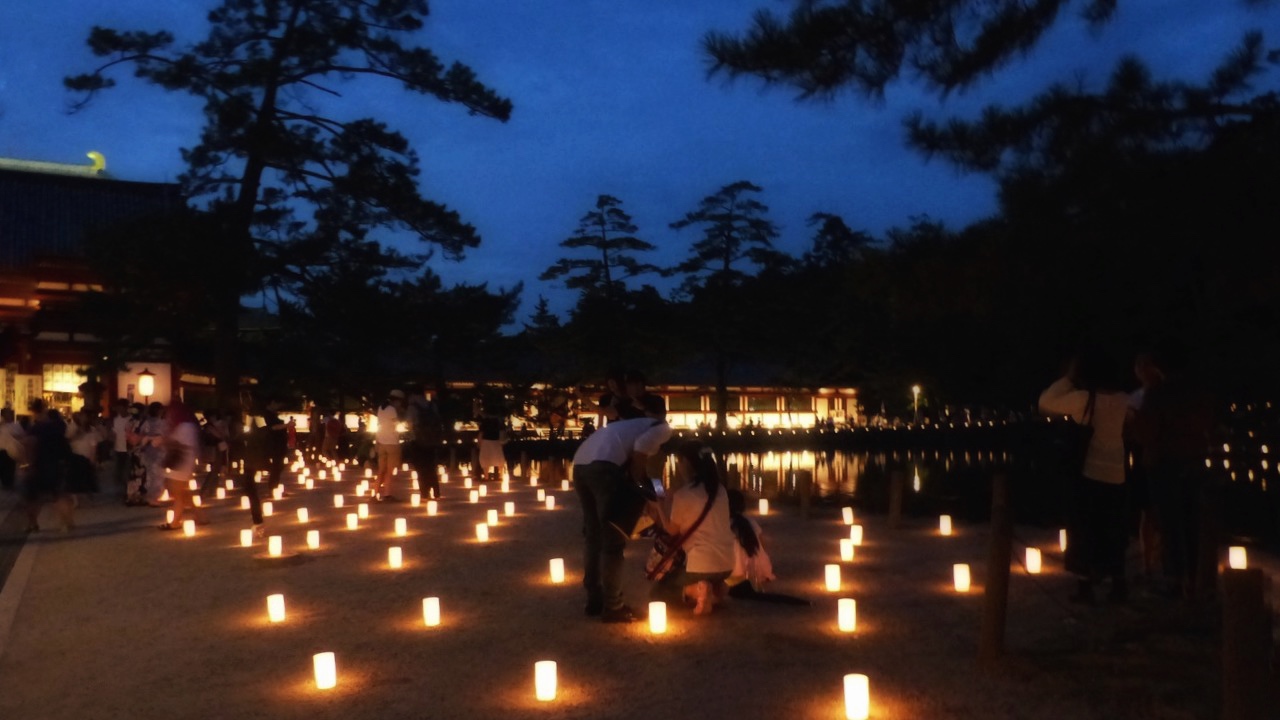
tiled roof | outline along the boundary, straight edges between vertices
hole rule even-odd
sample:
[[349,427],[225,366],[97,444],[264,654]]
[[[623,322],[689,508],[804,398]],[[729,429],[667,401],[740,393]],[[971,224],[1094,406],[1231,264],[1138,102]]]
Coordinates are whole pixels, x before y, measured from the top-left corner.
[[183,205],[177,184],[130,182],[103,178],[43,173],[0,168],[0,268],[18,268],[30,266],[38,256],[73,257],[81,256],[84,239],[92,230],[145,215],[178,209]]

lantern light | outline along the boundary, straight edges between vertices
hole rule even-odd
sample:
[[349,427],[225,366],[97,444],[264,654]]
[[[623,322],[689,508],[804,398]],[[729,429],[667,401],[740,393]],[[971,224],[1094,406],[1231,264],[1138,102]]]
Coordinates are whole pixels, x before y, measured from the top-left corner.
[[842,517],[844,525],[850,525],[854,524],[854,512],[852,507],[846,506],[842,508]]
[[149,398],[155,394],[155,374],[150,371],[148,367],[138,374],[138,392],[144,397],[144,401],[149,402]]
[[412,508],[420,507],[421,503],[421,492],[413,492],[410,496],[410,504]]
[[357,513],[348,513],[346,516],[346,526],[348,530],[354,530],[358,529],[358,523],[359,517]]
[[472,489],[469,494],[469,502],[473,504],[478,503],[479,499],[479,493],[477,489]]
[[296,510],[297,519],[299,523],[305,523],[309,522],[309,512],[307,508],[301,507]]
[[861,546],[863,543],[863,526],[858,524],[850,526],[850,538],[854,546]]
[[335,688],[337,682],[335,653],[331,652],[323,652],[313,655],[313,663],[315,679],[317,689],[324,690]]
[[407,520],[404,518],[396,518],[394,521],[394,535],[403,537],[407,534]]
[[357,506],[357,514],[360,519],[367,519],[369,516],[369,503],[359,503]]
[[555,496],[547,496],[545,500],[545,506],[547,510],[555,510]]
[[267,597],[267,609],[269,622],[274,623],[278,623],[283,622],[286,618],[285,599],[283,594],[272,594]]
[[563,558],[552,558],[549,563],[550,567],[550,579],[553,584],[559,584],[564,582],[565,578],[565,567]]
[[472,479],[469,477],[463,477],[463,487],[466,489],[470,489],[473,487],[472,483]]
[[224,488],[216,488],[215,493],[215,499],[222,500],[226,499],[226,494],[227,490]]
[[767,516],[769,513],[769,500],[766,498],[760,498],[758,502],[758,514],[762,516]]
[[271,557],[278,557],[282,556],[282,536],[276,535],[268,537],[268,552]]
[[825,582],[827,591],[832,592],[838,592],[841,588],[841,577],[840,566],[837,564],[827,564],[825,567]]
[[485,523],[479,523],[475,525],[475,531],[476,539],[481,542],[487,542],[489,539],[489,526]]
[[240,543],[242,547],[250,547],[253,543],[254,531],[251,529],[242,529],[240,532]]
[[497,509],[490,509],[486,511],[487,524],[491,526],[497,526],[499,523],[499,513]]
[[194,537],[196,528],[195,521],[189,519],[183,521],[182,526],[184,536],[189,537]]
[[1228,553],[1228,565],[1231,569],[1242,570],[1247,569],[1248,565],[1247,556],[1247,549],[1243,546],[1230,546]]
[[202,497],[198,494],[192,496],[192,502],[194,506],[198,508],[202,506]]
[[225,489],[229,491],[234,489],[234,479],[227,479],[224,483]]
[[188,481],[188,489],[191,491],[196,491],[199,489],[199,485],[198,480],[192,479]]
[[869,688],[869,680],[866,674],[846,674],[844,677],[845,709],[847,720],[868,720],[870,713]]
[[854,559],[854,547],[852,539],[848,538],[841,538],[839,541],[840,554],[842,562],[852,562]]
[[483,483],[478,485],[478,492],[480,497],[487,497],[487,485]]
[[838,627],[841,632],[850,633],[856,631],[856,600],[849,598],[840,598],[838,601]]
[[664,634],[667,628],[667,607],[665,602],[659,601],[653,601],[649,603],[649,624],[651,634],[657,635]]
[[388,549],[388,560],[389,566],[393,569],[401,569],[403,560],[402,547],[394,546]]
[[561,481],[561,491],[568,491],[571,489],[570,482],[567,478]]
[[539,488],[536,495],[537,501],[540,503],[544,503],[546,498],[546,490]]
[[333,497],[333,507],[338,508],[342,508],[344,505],[344,496],[340,494],[335,494]]
[[175,511],[171,509],[166,510],[166,525],[173,525],[175,518]]
[[440,602],[438,597],[427,597],[422,600],[424,624],[429,627],[439,626],[441,622]]
[[1060,551],[1064,553],[1066,552],[1068,542],[1067,529],[1060,529],[1058,535]]
[[949,515],[939,515],[939,533],[943,536],[952,536],[952,517]]
[[320,545],[320,534],[318,530],[308,530],[306,537],[307,544],[309,549],[314,550],[319,549]]
[[240,505],[241,509],[250,509],[250,499],[246,496],[241,496],[240,501]]
[[1042,556],[1039,548],[1026,548],[1026,569],[1029,574],[1040,574],[1042,567]]
[[556,698],[557,688],[557,666],[555,661],[544,660],[535,663],[535,696],[538,701],[551,701]]
[[284,485],[278,485],[272,490],[273,499],[277,500],[282,500],[284,495]]
[[264,501],[261,505],[262,513],[264,517],[268,517],[273,515],[274,509],[273,503],[270,501]]
[[515,503],[510,501],[504,503],[504,515],[507,517],[513,517],[515,514]]
[[427,504],[427,516],[436,516],[438,511],[438,502],[435,500],[429,500]]
[[959,563],[953,565],[953,575],[954,589],[958,592],[965,593],[969,592],[971,584],[971,576],[969,564]]

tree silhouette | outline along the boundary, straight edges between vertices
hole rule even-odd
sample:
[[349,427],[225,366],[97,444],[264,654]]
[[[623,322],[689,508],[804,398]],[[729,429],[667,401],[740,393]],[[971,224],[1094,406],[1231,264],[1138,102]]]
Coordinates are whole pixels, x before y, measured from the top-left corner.
[[221,249],[244,274],[227,278],[213,302],[217,335],[215,367],[220,397],[229,401],[239,385],[237,321],[241,296],[265,284],[288,282],[282,264],[295,264],[299,257],[327,255],[315,249],[364,239],[375,228],[404,228],[454,260],[480,241],[474,229],[449,208],[424,198],[417,187],[418,158],[404,137],[373,118],[350,118],[350,111],[322,108],[341,96],[334,83],[358,78],[390,80],[413,92],[463,106],[469,113],[506,121],[512,104],[479,82],[471,70],[458,62],[446,67],[429,49],[403,44],[422,28],[429,9],[423,0],[226,0],[208,15],[211,30],[203,41],[177,49],[171,32],[122,31],[95,26],[87,41],[93,54],[109,60],[91,72],[64,79],[67,88],[80,95],[76,110],[116,82],[108,73],[130,65],[136,77],[167,90],[184,92],[203,99],[206,122],[198,144],[182,151],[189,168],[181,180],[190,197],[204,200],[223,236]]
[[563,277],[566,288],[579,290],[589,294],[616,298],[626,289],[625,281],[639,275],[658,272],[657,266],[638,261],[631,253],[653,251],[656,246],[635,236],[637,228],[628,214],[621,209],[621,200],[608,195],[598,195],[594,209],[583,216],[574,234],[559,243],[560,247],[573,250],[584,249],[589,251],[587,257],[559,259],[540,276],[540,280],[552,280]]

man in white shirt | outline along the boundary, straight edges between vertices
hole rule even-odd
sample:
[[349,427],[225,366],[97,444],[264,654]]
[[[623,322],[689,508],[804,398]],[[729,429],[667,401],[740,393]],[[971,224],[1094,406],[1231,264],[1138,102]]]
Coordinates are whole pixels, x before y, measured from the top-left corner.
[[132,461],[128,445],[128,435],[131,422],[129,411],[129,404],[127,399],[121,398],[115,401],[112,406],[112,417],[110,426],[112,435],[115,480],[120,492],[127,494],[127,487],[131,470]]
[[375,437],[377,452],[377,477],[378,483],[375,489],[375,499],[382,501],[395,501],[399,499],[391,494],[391,481],[401,463],[402,452],[400,442],[400,434],[397,427],[405,408],[406,394],[397,388],[389,393],[388,398],[380,408],[377,414],[378,426]]
[[600,617],[606,623],[630,622],[644,618],[623,603],[621,585],[623,555],[630,529],[617,526],[618,517],[632,501],[630,483],[648,483],[645,471],[646,458],[659,453],[661,446],[671,437],[671,428],[665,421],[665,402],[655,394],[646,398],[644,418],[612,421],[582,442],[573,459],[574,486],[583,510],[585,546],[583,584],[587,591],[586,615]]

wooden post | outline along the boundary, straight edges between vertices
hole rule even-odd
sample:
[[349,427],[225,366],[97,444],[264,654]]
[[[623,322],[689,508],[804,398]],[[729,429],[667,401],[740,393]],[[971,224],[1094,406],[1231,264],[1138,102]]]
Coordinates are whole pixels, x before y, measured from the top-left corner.
[[1280,699],[1275,696],[1275,689],[1269,687],[1271,640],[1271,619],[1264,595],[1265,576],[1260,568],[1242,570],[1226,569],[1223,574],[1223,623],[1222,627],[1223,703],[1222,720],[1265,720],[1276,717],[1273,713]]
[[978,659],[981,667],[990,671],[996,666],[1003,655],[1005,630],[1006,626],[1012,538],[1012,518],[1008,503],[1008,479],[1004,472],[996,472],[992,478],[991,532],[984,590],[983,611],[980,630]]
[[904,491],[905,475],[901,469],[892,471],[890,485],[889,510],[889,524],[892,529],[899,529],[902,524],[902,508]]

